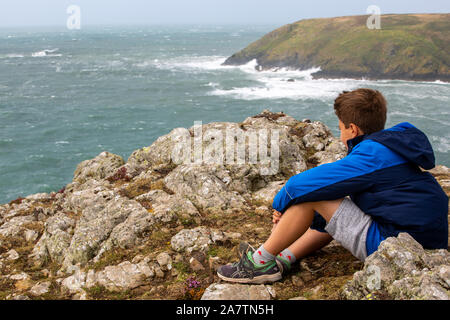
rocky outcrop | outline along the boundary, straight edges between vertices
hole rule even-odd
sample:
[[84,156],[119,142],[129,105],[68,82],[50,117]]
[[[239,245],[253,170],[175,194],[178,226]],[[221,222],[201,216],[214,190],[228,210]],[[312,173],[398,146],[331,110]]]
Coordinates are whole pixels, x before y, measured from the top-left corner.
[[95,158],[91,160],[86,160],[80,163],[75,170],[74,175],[73,181],[76,181],[82,183],[90,179],[95,179],[99,180],[104,179],[115,174],[118,168],[124,164],[124,160],[119,156],[105,151],[101,153]]
[[[49,261],[60,264],[62,272],[71,272],[74,265],[100,260],[104,253],[116,247],[127,249],[140,244],[145,235],[151,232],[155,225],[167,224],[200,223],[203,216],[216,213],[225,214],[237,211],[250,212],[256,202],[270,205],[270,199],[290,176],[305,170],[310,166],[333,161],[345,155],[345,148],[331,133],[329,129],[320,122],[300,122],[285,114],[265,111],[259,115],[245,119],[242,123],[212,123],[188,129],[178,128],[159,138],[150,146],[133,152],[126,163],[118,156],[104,151],[93,159],[80,162],[75,171],[73,181],[55,194],[41,194],[21,200],[19,204],[4,204],[0,236],[18,236],[29,231],[24,225],[38,221],[42,225],[43,231],[30,255],[37,265],[43,265]],[[266,143],[271,131],[277,132],[277,151],[280,156],[274,174],[266,174],[267,164],[262,161],[252,163],[250,157],[252,144],[244,143],[242,162],[237,161],[239,154],[234,155],[233,162],[193,163],[189,161],[175,164],[173,154],[181,135],[190,136],[200,133],[203,137],[205,151],[216,142],[208,138],[212,133],[218,137],[223,136],[225,140],[231,132],[236,140],[243,137],[260,139],[257,134],[265,133]],[[45,209],[38,206],[45,200],[48,204]],[[31,212],[34,205],[44,214],[39,215],[37,210]],[[36,234],[28,233],[28,239],[37,238]],[[194,145],[191,155],[196,152]]]
[[360,299],[380,296],[391,299],[402,299],[450,300],[450,255],[447,249],[433,250],[426,250],[407,233],[402,233],[397,237],[388,238],[381,243],[377,251],[366,259],[363,270],[356,272],[352,280],[344,287],[342,294],[347,299]]
[[[289,277],[273,286],[234,286],[217,283],[217,266],[236,260],[238,243],[244,240],[256,245],[266,239],[271,227],[271,204],[274,196],[291,176],[312,167],[337,160],[345,156],[345,147],[322,122],[299,121],[283,113],[264,112],[246,119],[242,123],[219,122],[186,128],[176,128],[149,146],[133,152],[126,162],[114,154],[103,152],[93,159],[84,161],[77,166],[73,180],[58,192],[34,194],[0,206],[0,299],[114,299],[119,298],[140,299],[215,299],[230,296],[241,299],[275,299],[333,297],[353,275],[361,264],[335,242],[301,262]],[[388,239],[385,244],[400,242],[390,247],[391,263],[376,264],[393,272],[391,278],[382,281],[382,293],[397,298],[442,298],[448,278],[448,257],[442,252],[421,251],[418,247],[404,245],[405,237],[396,240]],[[368,274],[364,268],[346,288],[345,298],[362,298],[369,293],[362,285]],[[449,171],[444,167],[437,167],[432,172],[448,193]],[[396,259],[409,266],[416,262],[414,272],[398,271],[393,263]],[[257,157],[260,161],[253,161],[254,142],[265,147]],[[227,137],[236,151],[227,163]],[[197,164],[198,149],[202,151],[203,160],[216,159]],[[200,135],[204,148],[197,149],[195,142]],[[409,264],[409,250],[418,258]],[[193,143],[179,145],[184,138]],[[211,150],[223,150],[222,157]]]

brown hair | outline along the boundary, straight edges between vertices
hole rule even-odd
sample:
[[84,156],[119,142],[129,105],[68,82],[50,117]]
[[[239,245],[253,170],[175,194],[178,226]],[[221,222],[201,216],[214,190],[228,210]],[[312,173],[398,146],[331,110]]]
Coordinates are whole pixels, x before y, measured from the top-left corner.
[[350,123],[354,123],[356,125],[362,130],[364,134],[368,134],[382,130],[383,130],[386,122],[387,106],[386,100],[382,94],[376,90],[365,88],[362,88],[351,91],[344,91],[335,99],[334,106],[335,112],[337,116],[348,129]]

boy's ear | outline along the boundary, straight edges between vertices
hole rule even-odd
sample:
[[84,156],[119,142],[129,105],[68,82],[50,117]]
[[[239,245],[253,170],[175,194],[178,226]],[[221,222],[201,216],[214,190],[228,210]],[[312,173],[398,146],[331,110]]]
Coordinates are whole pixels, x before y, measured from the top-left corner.
[[362,130],[355,124],[354,123],[350,123],[350,127],[352,130],[352,135],[355,137],[361,135],[363,135],[364,134]]

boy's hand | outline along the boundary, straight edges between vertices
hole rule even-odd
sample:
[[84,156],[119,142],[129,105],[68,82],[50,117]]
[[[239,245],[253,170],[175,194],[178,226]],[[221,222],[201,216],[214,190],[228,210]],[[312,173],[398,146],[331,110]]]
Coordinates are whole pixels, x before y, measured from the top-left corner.
[[272,222],[275,224],[277,224],[281,218],[282,214],[279,212],[275,210],[274,209]]

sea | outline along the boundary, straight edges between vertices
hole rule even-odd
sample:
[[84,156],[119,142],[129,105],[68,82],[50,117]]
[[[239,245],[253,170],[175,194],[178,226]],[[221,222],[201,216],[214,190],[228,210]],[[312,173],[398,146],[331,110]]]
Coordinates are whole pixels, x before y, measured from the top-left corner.
[[266,109],[276,112],[282,111],[300,120],[307,118],[324,122],[338,136],[338,122],[333,110],[334,99],[342,91],[365,87],[380,90],[388,100],[388,127],[407,120],[426,133],[434,149],[437,164],[450,166],[450,84],[441,81],[419,82],[393,80],[373,81],[362,79],[312,79],[312,74],[320,69],[320,65],[310,70],[282,70],[255,71],[256,59],[243,66],[222,66],[224,60],[280,25],[152,25],[147,26],[84,26],[79,30],[69,30],[64,27],[16,28],[0,29],[0,204],[35,193],[57,191],[72,181],[74,171],[78,163],[93,158],[104,151],[120,155],[126,161],[133,151],[152,144],[157,138],[178,127],[190,128],[198,120],[204,124],[219,121],[239,122]]

